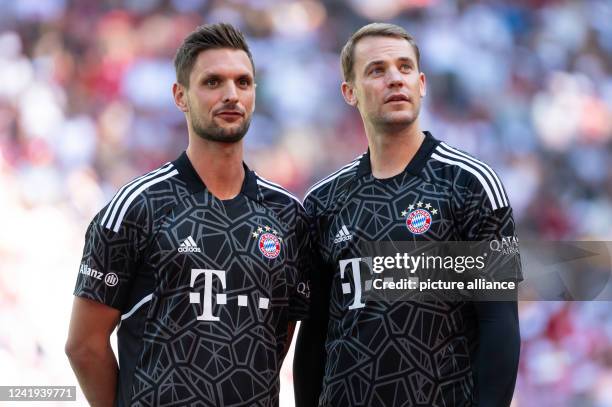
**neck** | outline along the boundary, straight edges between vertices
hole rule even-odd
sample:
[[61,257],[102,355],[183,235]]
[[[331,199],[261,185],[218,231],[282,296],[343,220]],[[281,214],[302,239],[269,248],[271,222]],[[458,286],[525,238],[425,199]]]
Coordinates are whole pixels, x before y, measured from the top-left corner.
[[409,162],[412,160],[422,143],[425,137],[416,121],[409,126],[398,130],[382,131],[378,129],[366,128],[366,134],[369,144],[372,173],[375,178],[383,179],[392,177],[404,171]]
[[210,193],[222,200],[232,199],[240,193],[243,182],[246,175],[244,169],[242,162],[243,154],[243,145],[242,141],[235,143],[226,143],[214,142],[195,136],[190,138],[190,140],[186,153],[192,165]]

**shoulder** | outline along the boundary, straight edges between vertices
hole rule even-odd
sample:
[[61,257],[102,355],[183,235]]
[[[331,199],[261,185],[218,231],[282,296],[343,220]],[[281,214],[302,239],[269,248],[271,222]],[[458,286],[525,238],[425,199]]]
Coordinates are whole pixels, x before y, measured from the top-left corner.
[[334,204],[342,193],[344,187],[356,177],[361,159],[363,158],[363,154],[358,156],[350,162],[312,185],[307,191],[304,198],[304,206],[309,214],[312,216],[324,209]]
[[434,163],[452,173],[455,185],[468,192],[486,194],[493,210],[496,210],[510,205],[508,198],[500,178],[496,172],[486,163],[463,151],[449,145],[441,141],[432,152],[431,157]]
[[265,178],[256,173],[254,173],[256,177],[256,181],[259,192],[263,198],[264,205],[271,207],[282,213],[290,212],[294,216],[302,216],[305,211],[298,197],[280,185]]
[[96,218],[97,222],[102,226],[107,229],[117,232],[125,221],[140,221],[144,219],[149,206],[150,194],[156,192],[172,191],[172,182],[177,178],[178,172],[173,163],[169,162],[154,170],[136,178],[122,186],[107,205],[102,209]]

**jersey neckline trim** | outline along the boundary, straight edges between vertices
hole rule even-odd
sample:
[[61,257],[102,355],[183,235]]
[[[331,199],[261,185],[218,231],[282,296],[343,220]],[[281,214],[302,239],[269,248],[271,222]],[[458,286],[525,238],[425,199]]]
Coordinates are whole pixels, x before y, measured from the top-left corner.
[[[401,174],[405,172],[408,172],[416,176],[420,174],[436,147],[440,142],[439,140],[435,139],[429,131],[424,131],[425,138],[414,156]],[[360,177],[372,173],[370,158],[370,151],[368,147],[368,151],[362,156],[358,167],[357,176]]]
[[[185,151],[183,151],[179,157],[171,163],[179,170],[179,176],[187,183],[188,189],[194,193],[201,192],[207,190],[206,186],[197,173],[189,159]],[[257,177],[254,172],[249,169],[247,165],[243,162],[243,166],[245,171],[245,177],[241,189],[240,194],[244,195],[256,201],[258,200],[257,189]]]

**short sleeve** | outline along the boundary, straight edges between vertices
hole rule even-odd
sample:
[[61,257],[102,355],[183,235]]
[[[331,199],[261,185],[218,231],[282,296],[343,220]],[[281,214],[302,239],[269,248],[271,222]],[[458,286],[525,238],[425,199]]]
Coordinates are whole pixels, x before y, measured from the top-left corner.
[[463,241],[474,241],[486,243],[485,247],[495,249],[492,253],[496,258],[496,262],[490,264],[496,270],[502,272],[504,277],[502,279],[523,280],[520,257],[519,241],[515,229],[515,222],[513,216],[513,212],[503,186],[496,175],[497,183],[486,187],[477,178],[472,178],[466,189],[460,214],[460,231]]
[[297,281],[289,302],[289,319],[294,321],[307,319],[310,311],[311,283],[311,271],[312,247],[310,238],[308,217],[300,206],[296,219],[295,226],[295,241],[297,245],[296,256],[293,263],[297,277]]
[[93,300],[123,311],[127,304],[132,281],[139,263],[142,243],[146,238],[148,226],[148,220],[146,214],[146,206],[142,197],[138,197],[127,209],[120,219],[109,220],[109,214],[112,213],[113,201],[99,213],[90,223],[85,236],[85,244],[73,295]]

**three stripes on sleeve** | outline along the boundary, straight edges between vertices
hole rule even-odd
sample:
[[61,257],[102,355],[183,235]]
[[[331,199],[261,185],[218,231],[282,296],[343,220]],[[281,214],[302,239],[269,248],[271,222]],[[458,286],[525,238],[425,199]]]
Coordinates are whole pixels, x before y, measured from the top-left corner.
[[112,199],[105,212],[100,223],[106,228],[117,232],[131,204],[138,195],[148,188],[155,184],[163,181],[179,173],[175,168],[172,163],[167,163],[158,169],[144,175],[123,186]]
[[450,146],[442,141],[435,149],[431,157],[438,161],[457,166],[474,175],[482,185],[490,201],[491,205],[494,210],[509,206],[509,201],[501,182],[496,173],[486,164]]

